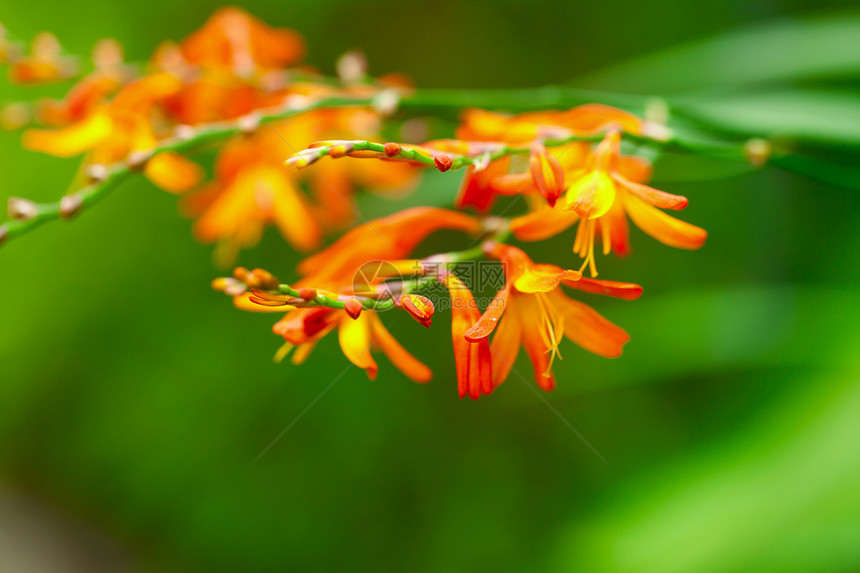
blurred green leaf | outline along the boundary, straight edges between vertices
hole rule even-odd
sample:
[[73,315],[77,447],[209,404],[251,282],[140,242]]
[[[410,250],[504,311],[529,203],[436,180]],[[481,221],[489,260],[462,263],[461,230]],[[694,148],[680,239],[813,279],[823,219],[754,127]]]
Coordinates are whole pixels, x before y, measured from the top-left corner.
[[751,427],[736,427],[734,435],[698,449],[680,462],[667,464],[615,496],[611,505],[577,528],[562,544],[564,570],[646,572],[687,572],[774,571],[789,572],[854,571],[860,562],[860,547],[855,536],[860,527],[860,451],[856,437],[860,432],[860,384],[843,373],[831,373],[806,381],[807,392],[778,406]]
[[855,76],[860,72],[860,14],[849,13],[809,19],[795,19],[732,31],[707,39],[657,52],[619,64],[581,78],[574,83],[578,86],[610,91],[669,94],[684,91],[747,85],[765,82]]

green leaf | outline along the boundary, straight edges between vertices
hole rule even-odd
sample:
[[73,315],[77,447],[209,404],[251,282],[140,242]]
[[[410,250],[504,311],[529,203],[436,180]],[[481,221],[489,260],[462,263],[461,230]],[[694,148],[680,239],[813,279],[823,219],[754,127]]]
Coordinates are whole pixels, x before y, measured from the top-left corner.
[[811,19],[788,20],[740,30],[640,57],[584,77],[573,83],[579,87],[631,93],[653,93],[668,94],[686,91],[790,80],[853,77],[860,73],[860,13],[849,13]]

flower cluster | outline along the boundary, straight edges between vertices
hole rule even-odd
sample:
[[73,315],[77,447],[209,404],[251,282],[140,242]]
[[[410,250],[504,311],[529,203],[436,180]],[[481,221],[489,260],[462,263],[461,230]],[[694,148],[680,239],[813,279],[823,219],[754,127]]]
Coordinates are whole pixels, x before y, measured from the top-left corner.
[[[157,186],[171,193],[192,192],[183,203],[185,212],[198,218],[194,231],[198,240],[218,243],[217,258],[228,265],[241,249],[256,244],[265,226],[274,224],[293,247],[306,251],[319,247],[323,233],[346,226],[354,221],[353,188],[357,186],[383,191],[410,187],[414,169],[384,169],[377,166],[329,166],[312,177],[291,173],[281,168],[282,159],[310,142],[334,135],[369,139],[380,135],[382,116],[372,105],[351,105],[405,83],[398,76],[366,81],[362,73],[333,81],[299,65],[305,53],[304,40],[293,30],[269,27],[238,8],[219,9],[200,30],[177,43],[167,42],[157,48],[148,63],[138,67],[124,62],[121,46],[112,40],[101,41],[93,51],[93,70],[79,78],[62,100],[46,99],[37,103],[30,113],[13,104],[5,114],[11,127],[27,122],[13,117],[30,116],[41,126],[24,131],[23,146],[28,149],[62,157],[84,155],[79,186],[105,178],[117,165],[139,170]],[[74,67],[52,35],[41,35],[34,43],[32,56],[8,57],[12,79],[23,83],[73,78]],[[231,132],[242,134],[221,147],[212,181],[204,184],[205,170],[179,151],[184,141],[205,139]],[[293,119],[262,124],[264,115],[276,116],[308,109]],[[319,102],[335,96],[344,100],[341,107],[315,108]]]
[[[29,51],[0,31],[0,52],[15,82],[34,83],[75,79],[65,98],[8,106],[0,116],[6,127],[34,124],[23,133],[24,147],[57,156],[83,155],[83,166],[70,194],[54,205],[12,198],[8,207],[12,220],[0,226],[0,240],[51,218],[68,217],[99,199],[126,177],[139,172],[165,191],[184,194],[180,206],[196,219],[192,229],[197,240],[216,244],[217,260],[227,264],[256,243],[270,224],[299,252],[314,252],[298,265],[299,279],[284,284],[266,270],[237,267],[232,276],[214,280],[213,288],[231,296],[237,309],[283,314],[272,329],[284,342],[275,359],[302,363],[322,338],[335,330],[344,356],[374,379],[379,371],[376,351],[381,351],[404,375],[417,382],[428,382],[433,373],[384,326],[382,311],[404,311],[422,327],[431,327],[437,309],[449,308],[459,396],[475,398],[492,393],[512,373],[521,346],[530,360],[536,385],[547,391],[557,386],[552,366],[562,355],[565,337],[592,354],[612,358],[620,355],[629,335],[578,298],[595,294],[635,301],[643,292],[639,285],[596,278],[599,254],[630,255],[629,220],[653,238],[673,248],[698,249],[706,239],[706,231],[666,213],[685,209],[688,199],[650,187],[652,164],[638,149],[683,146],[667,126],[606,105],[588,104],[514,114],[447,104],[461,112],[461,121],[449,138],[419,143],[386,141],[387,129],[404,126],[427,109],[414,89],[401,77],[370,78],[360,56],[348,53],[338,65],[338,78],[328,78],[301,64],[305,51],[303,39],[293,30],[269,27],[240,9],[228,8],[217,11],[201,29],[179,42],[160,45],[145,65],[125,62],[120,44],[107,39],[96,46],[89,69],[64,53],[54,36],[40,35]],[[353,201],[357,189],[391,194],[414,185],[422,167],[462,175],[452,208],[415,207],[366,222]],[[574,270],[535,261],[510,239],[526,243],[546,240],[569,230],[573,253],[582,259]],[[487,301],[473,295],[476,284],[457,267],[468,261],[492,261],[503,270]],[[416,251],[429,236],[442,230],[462,236],[467,249],[417,258]],[[217,149],[212,176],[187,154],[207,145]],[[327,234],[349,228],[357,220],[361,221],[320,251]],[[526,208],[508,216],[517,204]]]

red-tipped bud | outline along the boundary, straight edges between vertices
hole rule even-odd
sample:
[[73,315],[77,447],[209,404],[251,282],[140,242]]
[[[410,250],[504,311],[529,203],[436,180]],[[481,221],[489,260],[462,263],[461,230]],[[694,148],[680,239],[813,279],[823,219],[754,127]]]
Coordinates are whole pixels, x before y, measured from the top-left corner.
[[545,146],[540,143],[536,143],[532,148],[530,156],[530,171],[536,187],[540,193],[546,200],[550,206],[554,206],[558,198],[564,190],[564,172],[558,160],[548,152]]
[[453,162],[452,158],[446,154],[439,154],[434,156],[434,167],[441,172],[445,172],[452,168]]
[[401,151],[401,146],[398,144],[393,142],[389,142],[384,145],[384,152],[387,157],[394,157],[398,156]]
[[363,309],[363,306],[359,300],[355,298],[351,298],[346,300],[344,304],[344,309],[349,316],[354,319],[357,319],[360,315]]
[[317,295],[316,289],[310,288],[302,288],[298,290],[299,297],[304,300],[309,301],[315,299]]
[[233,271],[233,277],[237,280],[245,284],[247,284],[248,279],[250,271],[247,268],[239,266],[241,267],[235,267]]
[[429,299],[423,296],[411,294],[405,294],[400,299],[400,306],[405,310],[417,321],[425,327],[430,327],[432,323],[432,317],[435,311],[435,306]]

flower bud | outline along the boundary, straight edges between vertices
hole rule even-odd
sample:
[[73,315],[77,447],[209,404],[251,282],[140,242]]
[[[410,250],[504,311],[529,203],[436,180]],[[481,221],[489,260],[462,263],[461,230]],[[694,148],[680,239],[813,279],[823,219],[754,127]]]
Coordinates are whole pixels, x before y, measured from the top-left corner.
[[69,218],[75,215],[80,209],[83,203],[82,197],[77,192],[63,197],[60,202],[60,215],[64,218]]
[[399,155],[401,151],[401,147],[399,144],[392,142],[387,142],[384,147],[384,152],[387,157],[395,157]]
[[32,219],[38,215],[38,206],[32,201],[17,197],[11,197],[8,199],[7,208],[8,216],[13,219],[26,220]]
[[359,300],[355,298],[351,298],[346,300],[344,304],[344,309],[349,316],[354,319],[357,319],[360,315],[363,309],[363,306]]
[[423,296],[411,294],[405,294],[400,299],[400,306],[405,310],[417,321],[425,327],[430,327],[432,322],[432,317],[435,311],[435,307],[429,299]]
[[554,206],[558,198],[564,190],[564,172],[558,160],[548,152],[545,146],[540,143],[536,143],[532,148],[529,162],[531,175],[538,190],[548,203],[550,207]]
[[317,295],[317,290],[312,288],[302,288],[298,290],[299,297],[304,300],[309,301],[315,299]]
[[279,286],[280,282],[273,274],[263,269],[257,268],[250,272],[247,277],[246,282],[247,285],[252,288],[265,289],[274,289]]
[[755,167],[762,167],[768,160],[772,151],[772,145],[766,140],[759,138],[754,138],[747,141],[744,146],[744,151],[748,161]]
[[452,168],[453,162],[452,158],[448,155],[443,153],[434,156],[434,167],[441,172],[445,172]]
[[246,289],[245,284],[231,277],[220,277],[213,280],[211,284],[213,290],[232,296],[237,296],[244,293]]
[[322,157],[322,151],[318,148],[311,148],[309,149],[305,149],[295,154],[288,157],[284,162],[286,166],[296,169],[300,169],[306,167],[315,162]]

